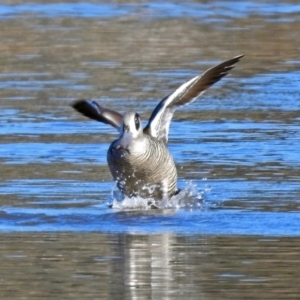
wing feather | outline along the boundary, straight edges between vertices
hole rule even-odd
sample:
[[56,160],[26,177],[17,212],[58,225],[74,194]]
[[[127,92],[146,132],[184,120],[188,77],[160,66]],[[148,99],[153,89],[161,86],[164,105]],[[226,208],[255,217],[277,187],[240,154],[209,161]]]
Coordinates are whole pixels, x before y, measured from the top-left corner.
[[83,100],[77,100],[72,106],[73,108],[85,116],[92,119],[112,126],[118,130],[120,133],[122,123],[123,115],[115,111],[108,109],[105,108],[101,106],[96,102],[95,101]]
[[154,110],[151,115],[148,123],[144,130],[144,132],[166,143],[168,142],[168,135],[170,123],[176,108],[183,105],[191,103],[204,93],[211,86],[225,76],[244,55],[240,55],[221,63],[209,69],[202,74],[195,77],[183,84],[171,94],[163,99],[161,101]]

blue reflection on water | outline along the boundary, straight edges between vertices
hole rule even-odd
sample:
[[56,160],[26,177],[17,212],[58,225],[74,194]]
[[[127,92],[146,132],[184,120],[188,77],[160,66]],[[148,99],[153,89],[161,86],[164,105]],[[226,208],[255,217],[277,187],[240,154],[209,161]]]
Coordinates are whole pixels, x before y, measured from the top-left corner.
[[[19,180],[2,182],[0,195],[7,196],[15,195],[19,203],[0,207],[1,231],[60,231],[145,232],[149,233],[168,232],[183,234],[234,234],[300,236],[299,222],[300,218],[298,201],[299,197],[299,177],[281,182],[278,175],[278,181],[268,182],[258,176],[254,182],[240,178],[228,180],[211,181],[213,190],[205,207],[194,211],[182,210],[160,212],[130,211],[115,211],[108,208],[106,202],[110,195],[111,182],[86,182],[55,180],[25,181]],[[211,166],[223,164],[229,167],[235,164],[248,165],[275,161],[283,166],[261,166],[265,169],[274,167],[280,175],[281,167],[299,168],[299,123],[279,123],[229,120],[221,124],[209,122],[197,123],[185,121],[180,124],[174,121],[170,149],[178,163],[202,160],[209,162]],[[150,2],[141,4],[77,3],[35,3],[15,5],[0,5],[0,19],[18,16],[28,18],[33,16],[50,17],[114,18],[134,14],[149,18],[164,18],[201,17],[201,22],[226,20],[230,18],[244,18],[250,15],[262,15],[268,17],[290,14],[295,15],[300,12],[300,4],[241,1],[212,1],[206,4],[196,3]],[[243,86],[244,94],[233,94],[227,99],[220,99],[220,102],[202,101],[195,102],[190,110],[241,109],[246,110],[259,109],[298,110],[300,104],[294,101],[298,96],[298,84],[291,84],[299,79],[299,71],[279,74],[262,75],[240,81]],[[70,145],[66,143],[8,143],[1,146],[0,158],[5,164],[48,163],[57,161],[71,163],[95,162],[100,165],[107,164],[105,155],[108,144],[88,144]],[[56,134],[60,136],[64,134],[109,134],[114,131],[104,126],[85,126],[78,122],[71,122],[54,119],[41,122],[33,117],[24,118],[20,124],[6,121],[20,121],[20,110],[6,109],[0,117],[1,125],[0,135],[29,135]],[[3,75],[7,80],[0,83],[1,89],[42,90],[49,87],[90,89],[85,85],[78,85],[74,78],[70,80],[46,80],[47,73],[31,73],[18,76],[12,73]],[[157,73],[157,77],[167,80],[173,77],[173,83],[179,84],[189,76],[197,75],[187,70],[179,70],[177,75],[168,71]],[[25,80],[30,74],[35,80]],[[133,76],[148,75],[136,72]],[[198,183],[200,188],[204,188],[204,183]],[[153,100],[148,106],[153,109]]]
[[[286,14],[295,14],[300,12],[300,4],[288,3],[276,3],[244,1],[237,2],[231,1],[212,1],[208,3],[181,3],[180,2],[154,2],[121,4],[105,3],[91,3],[87,2],[71,3],[31,3],[15,5],[0,5],[0,18],[7,18],[22,14],[26,17],[26,14],[36,14],[45,17],[63,17],[67,16],[71,17],[94,18],[113,18],[120,17],[132,14],[136,14],[148,18],[171,18],[194,17],[202,17],[202,22],[208,21],[213,22],[218,22],[222,21],[221,17],[230,18],[243,18],[252,14],[261,15],[266,17],[270,16]],[[215,18],[216,14],[220,17]]]
[[[288,184],[279,184],[269,182],[227,181],[220,181],[218,187],[214,181],[215,190],[219,193],[218,198],[226,196],[231,201],[218,201],[204,200],[200,209],[172,209],[160,211],[153,210],[143,211],[134,210],[128,211],[115,210],[108,208],[106,203],[111,187],[111,182],[80,182],[69,180],[39,180],[16,180],[8,182],[6,186],[2,185],[1,193],[8,195],[18,194],[23,197],[19,202],[9,206],[2,206],[0,211],[1,219],[0,231],[4,232],[13,231],[72,231],[89,232],[93,231],[123,233],[158,233],[167,232],[177,234],[186,234],[190,235],[197,234],[233,234],[275,236],[300,236],[300,214],[291,210],[290,204],[297,208],[293,193],[297,192],[297,182]],[[196,184],[204,189],[207,184],[203,181]],[[269,195],[268,199],[261,200],[260,195]],[[285,199],[285,195],[291,195],[290,199]],[[255,190],[258,194],[254,197]],[[251,199],[257,201],[251,203]],[[268,205],[271,210],[267,210]]]
[[89,232],[93,231],[121,233],[157,233],[168,232],[176,234],[218,234],[232,234],[276,236],[300,236],[300,214],[289,212],[246,212],[235,210],[227,210],[195,212],[181,210],[173,213],[173,215],[163,214],[157,214],[141,212],[113,212],[103,207],[103,210],[92,208],[86,209],[82,208],[55,209],[21,209],[1,209],[2,224],[0,231],[4,232],[11,231],[74,231]]
[[88,18],[93,17],[111,17],[109,18],[117,17],[128,14],[130,11],[129,7],[121,5],[105,3],[98,4],[94,3],[87,3],[83,2],[81,3],[32,3],[16,5],[0,5],[0,16],[5,17],[13,17],[17,14],[28,14],[28,13],[40,15],[44,17],[59,17],[68,16]]

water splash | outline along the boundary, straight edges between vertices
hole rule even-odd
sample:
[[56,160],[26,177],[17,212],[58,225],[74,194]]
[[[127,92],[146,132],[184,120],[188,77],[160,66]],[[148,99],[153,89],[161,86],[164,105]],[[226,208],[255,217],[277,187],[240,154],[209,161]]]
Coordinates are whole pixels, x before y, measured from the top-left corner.
[[177,195],[175,195],[170,199],[155,200],[151,198],[133,197],[124,197],[116,187],[112,190],[112,201],[108,203],[108,206],[114,209],[121,210],[138,210],[161,209],[188,209],[192,210],[201,209],[204,207],[205,197],[205,193],[209,190],[200,190],[198,186],[192,181],[188,181],[184,183],[184,186]]

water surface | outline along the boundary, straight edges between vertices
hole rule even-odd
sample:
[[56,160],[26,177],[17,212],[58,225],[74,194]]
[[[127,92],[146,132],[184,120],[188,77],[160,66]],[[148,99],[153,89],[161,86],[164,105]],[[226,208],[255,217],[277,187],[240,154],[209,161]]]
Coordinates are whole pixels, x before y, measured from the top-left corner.
[[[295,1],[244,1],[240,3],[229,1],[189,1],[182,3],[171,1],[100,2],[14,1],[5,0],[0,4],[0,64],[1,113],[0,118],[0,182],[1,280],[0,290],[3,299],[96,299],[151,299],[225,299],[240,299],[242,292],[245,298],[274,299],[299,299],[298,275],[299,271],[300,150],[299,54],[300,5]],[[214,65],[242,53],[244,57],[230,74],[198,100],[176,112],[170,130],[169,146],[178,167],[179,186],[191,196],[181,207],[155,211],[136,209],[110,209],[106,203],[112,202],[114,187],[106,162],[106,150],[117,135],[113,128],[85,119],[70,108],[74,100],[83,98],[96,100],[106,107],[120,111],[135,110],[139,112],[145,124],[157,102],[187,80]]]

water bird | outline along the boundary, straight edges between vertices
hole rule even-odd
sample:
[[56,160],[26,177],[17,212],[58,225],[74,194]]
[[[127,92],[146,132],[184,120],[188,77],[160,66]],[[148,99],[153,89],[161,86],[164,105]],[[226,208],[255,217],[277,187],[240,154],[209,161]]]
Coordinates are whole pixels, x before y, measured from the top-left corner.
[[76,110],[85,116],[94,120],[113,126],[119,133],[119,138],[112,142],[107,152],[107,161],[112,176],[123,196],[134,197],[150,198],[154,201],[158,201],[168,199],[179,192],[177,185],[177,170],[172,156],[167,147],[169,129],[170,123],[176,108],[192,102],[200,96],[211,86],[225,76],[244,55],[239,55],[210,68],[203,73],[194,77],[183,84],[172,93],[161,100],[153,111],[146,126],[143,129],[140,116],[137,112],[132,111],[122,114],[116,111],[105,108],[94,101],[88,100],[77,100],[72,106]]

